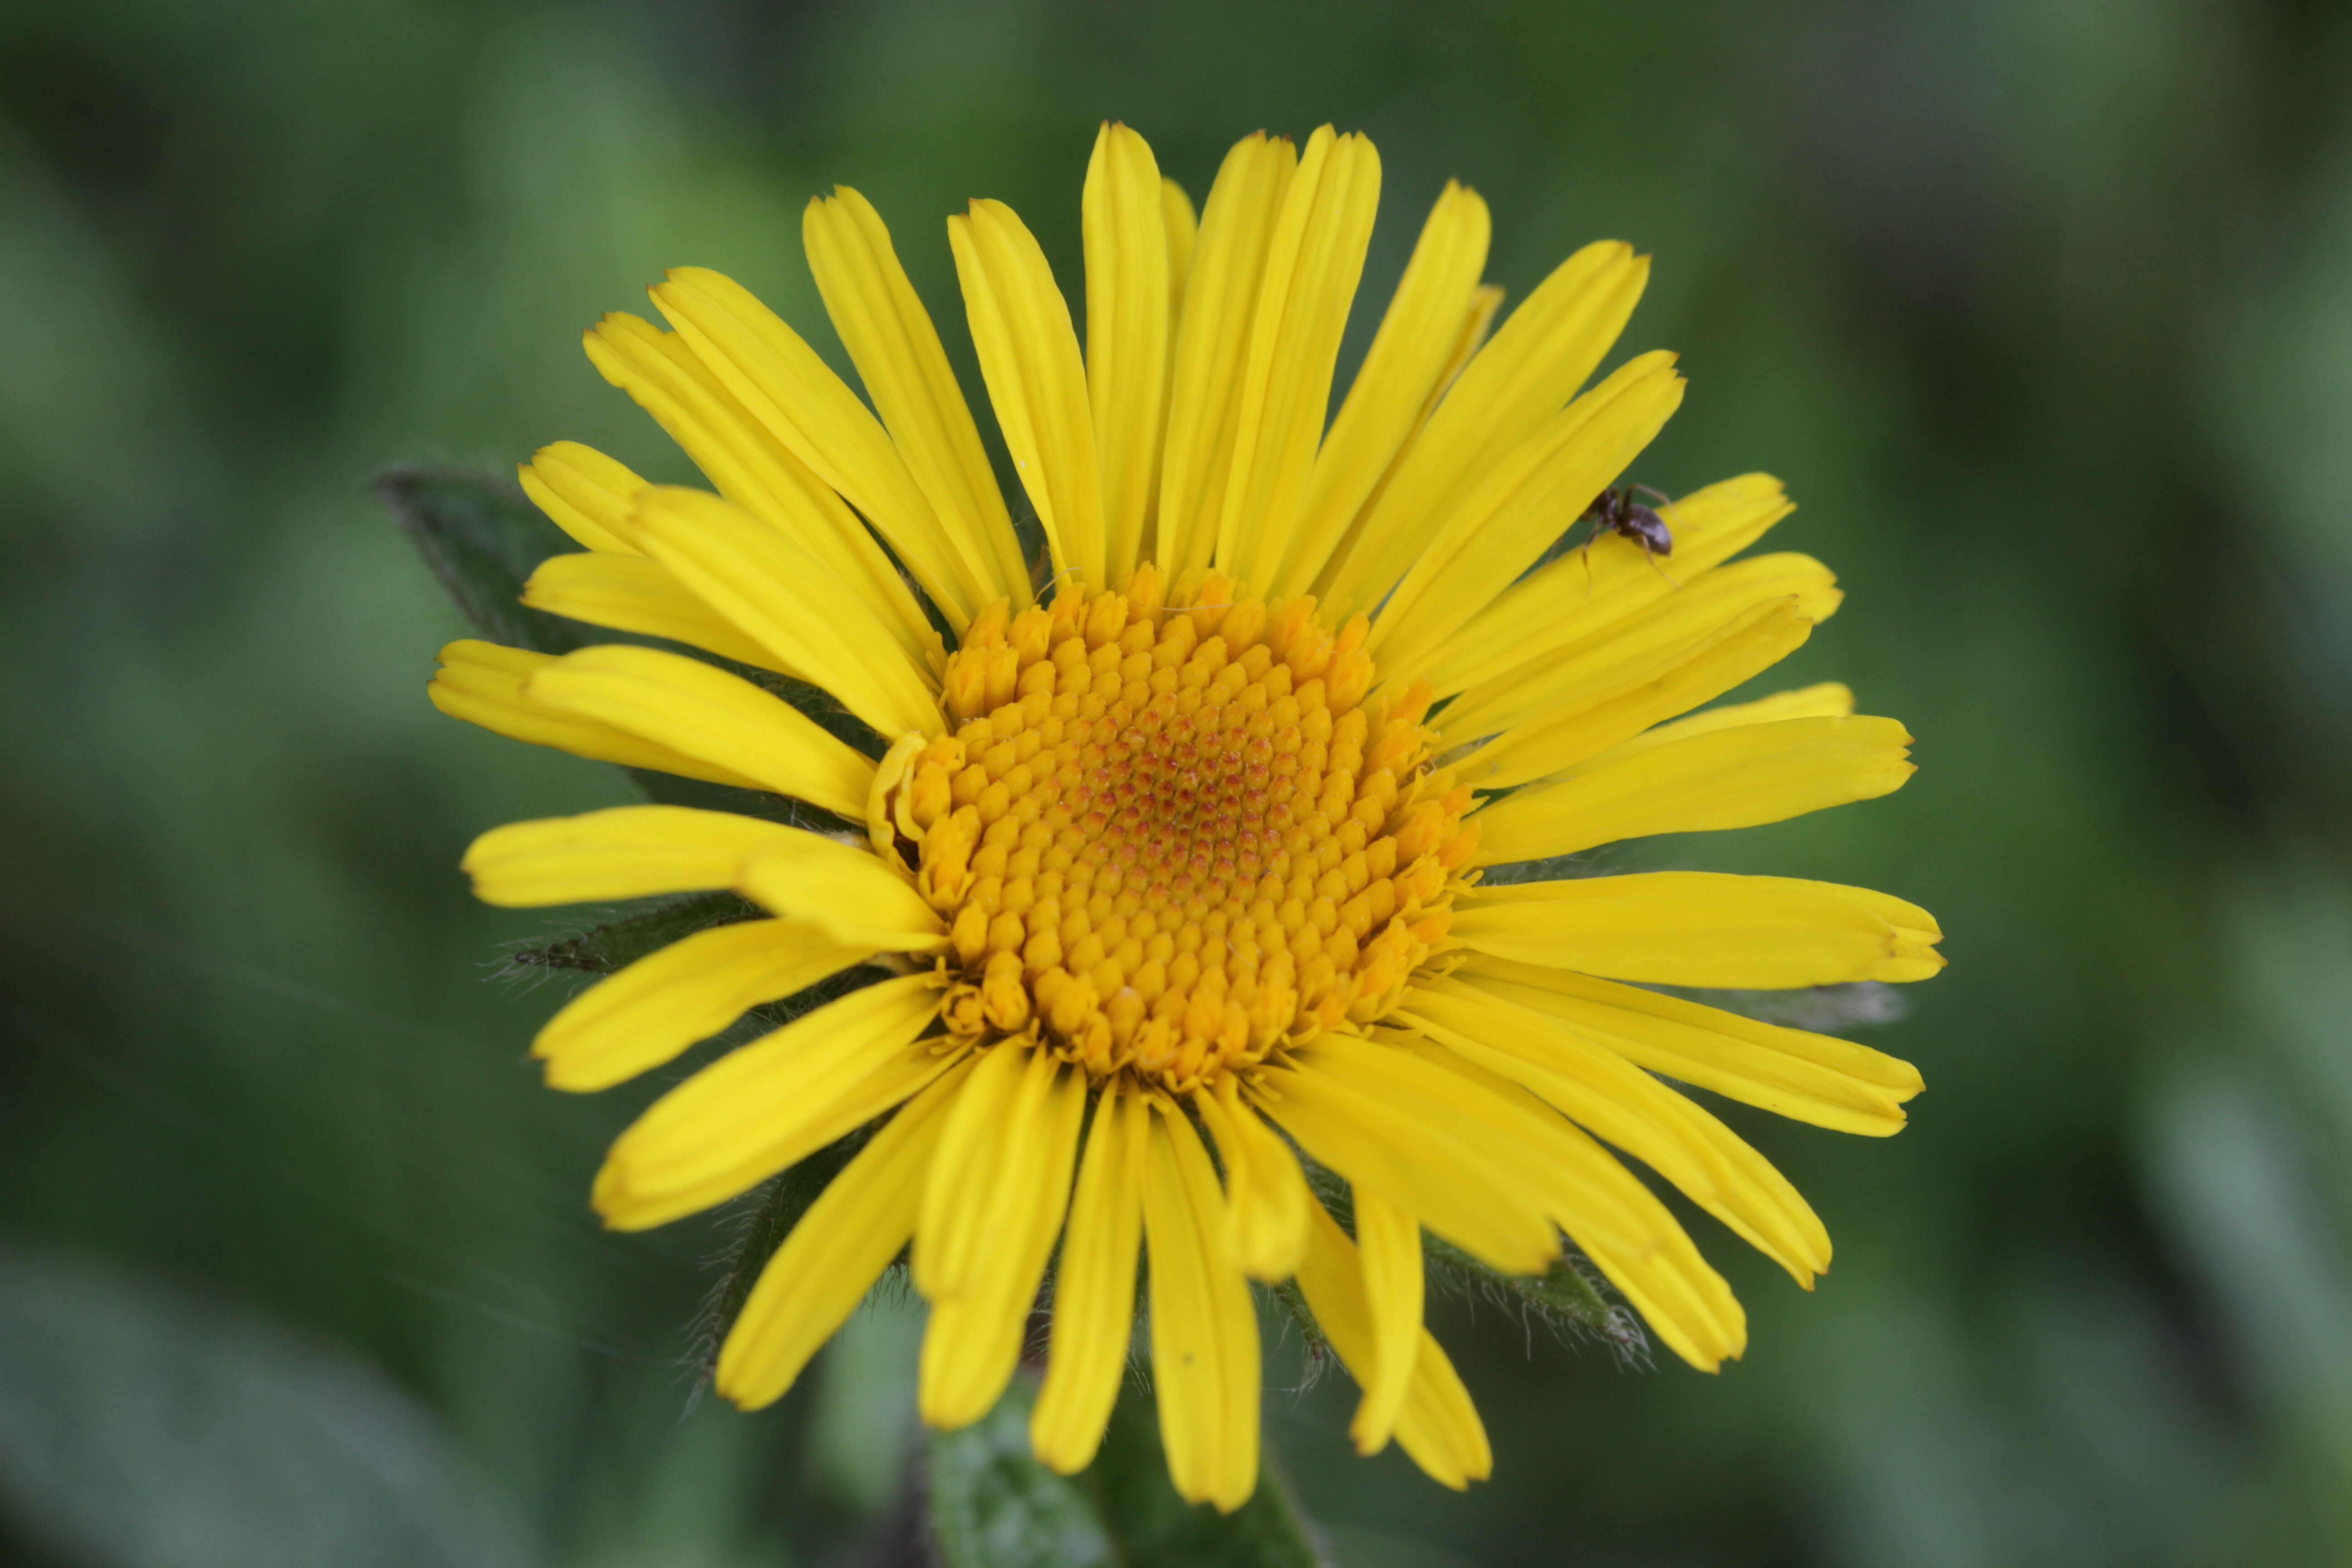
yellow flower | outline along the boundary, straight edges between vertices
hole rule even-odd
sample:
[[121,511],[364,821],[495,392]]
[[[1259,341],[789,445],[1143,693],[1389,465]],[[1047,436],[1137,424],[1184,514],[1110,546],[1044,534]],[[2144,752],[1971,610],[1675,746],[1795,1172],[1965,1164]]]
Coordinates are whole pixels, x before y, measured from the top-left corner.
[[[1777,480],[1750,474],[1662,504],[1674,575],[1629,536],[1545,558],[1678,405],[1670,355],[1640,354],[1581,393],[1643,292],[1648,262],[1616,242],[1578,251],[1495,330],[1485,203],[1452,184],[1435,203],[1361,369],[1326,426],[1335,363],[1374,219],[1380,163],[1361,136],[1244,140],[1226,156],[1200,219],[1136,133],[1114,124],[1099,135],[1084,189],[1086,344],[1030,231],[1002,204],[977,200],[948,230],[989,398],[1044,542],[1033,567],[940,342],[873,207],[847,188],[807,207],[807,257],[871,409],[787,325],[727,277],[682,268],[650,292],[669,330],[616,313],[586,334],[589,357],[687,449],[719,493],[650,485],[605,455],[559,443],[521,470],[535,501],[586,549],[543,563],[524,602],[573,619],[671,640],[823,689],[874,734],[865,751],[718,663],[636,645],[551,657],[469,641],[445,648],[432,695],[442,710],[511,736],[585,755],[793,797],[817,826],[655,805],[503,826],[465,859],[484,900],[532,906],[731,888],[772,916],[703,930],[610,976],[562,1008],[534,1044],[555,1087],[593,1090],[657,1066],[763,1004],[878,957],[897,971],[730,1053],[666,1094],[614,1143],[593,1194],[612,1226],[650,1227],[724,1202],[860,1128],[876,1128],[768,1264],[718,1359],[719,1389],[746,1407],[775,1400],[904,1247],[930,1311],[919,1385],[924,1419],[948,1429],[980,1418],[1007,1386],[1055,1245],[1049,1361],[1031,1426],[1037,1456],[1067,1473],[1094,1456],[1125,1366],[1142,1253],[1164,1447],[1182,1496],[1235,1509],[1255,1485],[1261,1372],[1250,1280],[1294,1280],[1363,1392],[1350,1434],[1367,1454],[1391,1438],[1449,1487],[1489,1473],[1484,1429],[1423,1316],[1423,1228],[1504,1273],[1543,1272],[1570,1239],[1682,1358],[1710,1371],[1745,1346],[1743,1310],[1665,1207],[1602,1144],[1642,1161],[1809,1287],[1831,1256],[1822,1225],[1779,1172],[1662,1077],[1847,1132],[1893,1133],[1918,1075],[1880,1053],[1644,990],[1919,979],[1940,968],[1933,918],[1892,896],[1822,882],[1685,871],[1525,881],[1484,874],[1637,836],[1759,825],[1899,787],[1909,736],[1828,684],[1685,716],[1796,648],[1840,601],[1830,572],[1801,553],[1730,559],[1790,510]],[[1352,1237],[1309,1189],[1300,1154],[1349,1184]]]

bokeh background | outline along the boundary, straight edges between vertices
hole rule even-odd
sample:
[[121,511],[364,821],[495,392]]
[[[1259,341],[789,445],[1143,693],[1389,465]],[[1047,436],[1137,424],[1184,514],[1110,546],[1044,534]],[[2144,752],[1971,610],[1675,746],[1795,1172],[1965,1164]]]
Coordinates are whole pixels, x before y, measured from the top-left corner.
[[973,194],[1012,201],[1076,282],[1078,184],[1097,119],[1127,119],[1196,195],[1240,133],[1361,127],[1384,154],[1383,209],[1349,363],[1444,176],[1474,184],[1496,213],[1491,276],[1517,298],[1583,241],[1622,236],[1659,258],[1628,346],[1679,349],[1692,395],[1634,477],[1672,490],[1761,467],[1802,503],[1775,541],[1831,560],[1851,596],[1788,675],[1843,679],[1919,735],[1920,775],[1897,797],[1767,830],[1646,847],[1626,862],[1779,871],[1884,886],[1940,914],[1953,967],[1862,1037],[1921,1063],[1930,1089],[1889,1143],[1735,1117],[1812,1197],[1838,1240],[1837,1268],[1810,1299],[1716,1226],[1701,1238],[1751,1305],[1753,1349],[1717,1379],[1557,1342],[1488,1306],[1438,1313],[1496,1439],[1496,1479],[1463,1498],[1346,1448],[1343,1390],[1268,1397],[1271,1440],[1344,1564],[2252,1564],[2352,1562],[2352,16],[2332,5],[2120,0],[1188,4],[467,4],[458,0],[14,0],[0,8],[0,1561],[35,1564],[845,1564],[912,1560],[907,1310],[870,1310],[783,1405],[753,1417],[699,1402],[677,1362],[721,1232],[697,1220],[636,1237],[602,1234],[583,1203],[599,1149],[655,1086],[570,1099],[539,1088],[521,1047],[556,999],[492,980],[502,947],[562,923],[472,904],[454,861],[481,827],[625,799],[617,775],[439,719],[421,688],[457,619],[365,489],[379,465],[415,457],[499,468],[567,436],[681,479],[680,460],[579,353],[579,330],[679,262],[733,272],[837,356],[797,247],[801,204],[836,181],[875,199],[972,379],[940,219]]

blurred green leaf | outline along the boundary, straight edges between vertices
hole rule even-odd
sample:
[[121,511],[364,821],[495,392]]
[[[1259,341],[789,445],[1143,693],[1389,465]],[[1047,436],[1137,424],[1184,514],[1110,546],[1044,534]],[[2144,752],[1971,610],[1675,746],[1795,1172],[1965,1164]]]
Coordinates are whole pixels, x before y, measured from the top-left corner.
[[525,580],[546,557],[579,548],[535,508],[514,483],[495,475],[402,464],[378,473],[373,487],[465,616],[486,639],[551,654],[567,653],[590,640],[577,624],[520,604]]
[[509,1515],[451,1450],[436,1418],[370,1364],[250,1309],[113,1266],[10,1247],[0,1250],[0,1488],[13,1521],[80,1562],[108,1568],[504,1568],[537,1560]]
[[1257,1489],[1249,1502],[1231,1515],[1183,1502],[1170,1482],[1152,1403],[1130,1390],[1113,1413],[1101,1451],[1092,1466],[1076,1477],[1059,1477],[1032,1458],[1026,1426],[1034,1388],[1024,1376],[982,1422],[931,1440],[929,1494],[934,1540],[946,1568],[1166,1568],[1209,1563],[1245,1568],[1323,1568],[1328,1561],[1270,1455],[1263,1455]]

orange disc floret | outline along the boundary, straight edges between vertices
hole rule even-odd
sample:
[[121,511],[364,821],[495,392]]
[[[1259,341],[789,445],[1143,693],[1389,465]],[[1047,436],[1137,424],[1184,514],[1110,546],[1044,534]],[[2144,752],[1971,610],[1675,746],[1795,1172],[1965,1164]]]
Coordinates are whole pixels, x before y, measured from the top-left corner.
[[1475,845],[1468,790],[1433,771],[1427,684],[1376,698],[1364,616],[1330,627],[1307,595],[1269,605],[1220,573],[1176,588],[1147,563],[1118,592],[1070,593],[1015,614],[1002,600],[975,616],[944,675],[953,733],[893,751],[872,818],[878,849],[905,866],[950,925],[948,1029],[963,1037],[1035,1037],[1097,1078],[1125,1071],[1178,1092],[1261,1061],[1286,1041],[1378,1018],[1445,931],[1456,872]]

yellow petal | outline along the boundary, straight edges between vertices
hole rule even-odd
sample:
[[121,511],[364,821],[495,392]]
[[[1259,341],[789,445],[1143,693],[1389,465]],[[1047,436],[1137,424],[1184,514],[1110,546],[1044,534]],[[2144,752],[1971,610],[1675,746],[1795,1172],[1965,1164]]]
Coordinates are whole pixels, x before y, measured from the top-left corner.
[[533,1040],[532,1053],[546,1062],[546,1080],[553,1088],[583,1091],[606,1088],[669,1060],[695,1043],[718,1033],[759,1004],[786,997],[869,956],[872,950],[842,942],[816,925],[782,920],[749,920],[692,933],[619,970],[578,994],[554,1016]]
[[862,818],[875,765],[790,704],[736,676],[698,660],[657,649],[614,645],[583,649],[537,668],[524,684],[526,697],[547,709],[637,736],[706,764],[757,782],[757,787],[793,796],[854,821]]
[[526,494],[566,533],[590,550],[633,553],[635,548],[625,541],[625,525],[636,494],[647,483],[616,460],[582,444],[566,440],[541,448],[518,472]]
[[1462,982],[1553,1016],[1576,1030],[1580,1037],[1614,1051],[1644,1069],[1780,1114],[1823,1127],[1871,1136],[1889,1136],[1906,1124],[1902,1105],[1924,1086],[1912,1065],[1858,1044],[1763,1022],[1706,1005],[1570,972],[1474,954],[1454,973]]
[[1108,583],[1123,582],[1141,557],[1156,495],[1169,360],[1171,246],[1164,184],[1145,139],[1123,125],[1106,122],[1099,132],[1084,187],[1083,208],[1087,293],[1086,372],[1100,476]]
[[916,1286],[929,1300],[940,1300],[974,1294],[992,1272],[991,1256],[999,1239],[991,1227],[1008,1222],[1006,1191],[1012,1185],[1034,1186],[1043,1178],[1041,1121],[1055,1100],[1058,1062],[1051,1053],[1017,1039],[992,1047],[976,1071],[944,1137],[927,1193],[912,1261]]
[[952,1065],[955,1055],[918,1038],[938,1016],[940,993],[933,976],[919,974],[880,983],[851,993],[720,1058],[659,1099],[616,1140],[593,1184],[593,1205],[611,1228],[647,1229],[724,1202],[904,1101]]
[[1342,594],[1330,592],[1328,583],[1339,563],[1349,560],[1395,479],[1410,463],[1435,412],[1458,375],[1481,348],[1505,297],[1500,286],[1482,285],[1473,292],[1470,305],[1458,321],[1457,333],[1444,364],[1420,411],[1410,425],[1402,441],[1320,567],[1317,583],[1327,615],[1344,614],[1353,604]]
[[1558,1237],[1541,1205],[1516,1188],[1497,1162],[1498,1152],[1458,1140],[1452,1130],[1433,1125],[1419,1107],[1380,1100],[1314,1056],[1297,1054],[1263,1070],[1258,1093],[1264,1111],[1293,1135],[1309,1156],[1340,1174],[1356,1188],[1376,1190],[1394,1203],[1412,1205],[1432,1229],[1503,1273],[1540,1274],[1559,1253]]
[[1254,1306],[1244,1277],[1221,1244],[1223,1199],[1208,1156],[1188,1120],[1171,1104],[1161,1103],[1150,1123],[1143,1190],[1143,1217],[1150,1252],[1150,1333],[1160,1426],[1174,1489],[1189,1503],[1207,1502],[1228,1514],[1247,1501],[1255,1486],[1258,1458],[1260,1352]]
[[667,638],[754,667],[774,668],[774,657],[691,594],[667,567],[641,554],[592,552],[554,555],[541,563],[525,584],[523,605],[596,626]]
[[1933,945],[1942,935],[1932,917],[1914,905],[1868,889],[1794,879],[1695,872],[1659,872],[1484,889],[1455,910],[1449,934],[1459,944],[1493,956],[1641,983],[1709,987],[1785,988],[1872,980],[1900,982],[1925,978],[1944,967]]
[[1168,245],[1168,279],[1170,289],[1170,341],[1172,345],[1197,239],[1198,219],[1192,200],[1175,180],[1163,178],[1161,184],[1163,225]]
[[632,523],[632,537],[708,605],[766,648],[782,668],[833,694],[846,709],[886,735],[939,731],[942,725],[932,679],[827,566],[781,533],[705,491],[655,486],[643,494]]
[[1650,726],[1721,695],[1786,657],[1808,638],[1813,625],[1793,595],[1758,605],[1692,649],[1662,656],[1632,671],[1628,682],[1581,702],[1569,702],[1499,735],[1470,753],[1463,763],[1464,773],[1483,789],[1504,788],[1556,773],[1633,737]]
[[945,939],[945,925],[901,873],[885,864],[866,845],[847,843],[817,834],[794,831],[770,841],[743,861],[735,885],[741,893],[775,913],[816,926],[845,944],[874,951],[908,952],[936,949]]
[[446,645],[439,653],[440,666],[428,687],[428,696],[439,710],[507,737],[626,767],[640,767],[742,788],[765,788],[756,779],[597,721],[558,710],[526,694],[527,679],[556,660],[555,656],[465,638]]
[[1752,473],[1707,487],[1659,508],[1674,538],[1674,553],[1661,567],[1630,542],[1610,535],[1588,551],[1580,546],[1525,577],[1441,644],[1425,672],[1440,696],[1492,682],[1527,665],[1546,668],[1557,655],[1579,653],[1647,626],[1647,617],[1662,604],[1673,610],[1717,568],[1794,510],[1777,479]]
[[[1396,1440],[1423,1469],[1440,1483],[1457,1490],[1491,1474],[1492,1454],[1482,1425],[1462,1383],[1433,1335],[1423,1328],[1408,1392],[1396,1424]],[[1375,1364],[1377,1351],[1367,1296],[1355,1245],[1318,1203],[1310,1210],[1308,1242],[1297,1279],[1318,1326],[1343,1363],[1360,1372]]]
[[970,1065],[967,1056],[905,1105],[828,1184],[766,1264],[722,1346],[714,1373],[719,1393],[748,1411],[771,1404],[789,1390],[810,1359],[845,1321],[911,1236],[929,1160],[954,1094]]
[[1662,1342],[1696,1368],[1710,1373],[1746,1346],[1746,1314],[1724,1280],[1705,1260],[1675,1218],[1643,1184],[1587,1134],[1563,1119],[1524,1089],[1423,1039],[1397,1046],[1348,1040],[1335,1058],[1376,1097],[1409,1097],[1431,1117],[1455,1126],[1458,1135],[1485,1142],[1649,1323]]
[[942,524],[878,420],[801,338],[740,284],[707,268],[675,268],[649,292],[665,315],[730,393],[799,459],[869,519],[958,632],[995,593],[991,574],[967,560],[954,535]]
[[1375,605],[1412,563],[1444,512],[1556,413],[1593,371],[1621,331],[1646,282],[1648,262],[1621,242],[1600,242],[1571,255],[1517,309],[1455,380],[1346,551],[1323,575],[1324,595],[1360,605]]
[[1140,1094],[1108,1080],[1098,1100],[1078,1177],[1054,1289],[1049,1360],[1029,1423],[1036,1458],[1060,1474],[1074,1474],[1088,1466],[1099,1447],[1127,1363],[1137,1285],[1148,1103]]
[[1522,1085],[1589,1131],[1645,1163],[1775,1261],[1808,1289],[1831,1261],[1830,1237],[1808,1205],[1779,1172],[1717,1120],[1613,1051],[1591,1043],[1560,1020],[1461,981],[1433,978],[1409,990],[1395,1020],[1420,1028],[1465,1059]]
[[1432,209],[1365,359],[1318,451],[1292,544],[1266,591],[1270,600],[1307,591],[1377,484],[1422,418],[1454,358],[1487,253],[1491,222],[1486,204],[1475,193],[1449,181]]
[[590,357],[608,381],[624,390],[650,413],[730,500],[782,532],[828,565],[872,615],[889,627],[910,657],[922,661],[937,648],[938,637],[895,565],[841,498],[746,410],[684,339],[627,313],[608,313],[584,338]]
[[1661,834],[1734,828],[1780,821],[1824,808],[1893,793],[1916,770],[1906,759],[1910,735],[1894,720],[1869,717],[1796,719],[1701,731],[1613,761],[1597,760],[1559,781],[1518,790],[1478,814],[1480,861],[1496,863],[1562,855],[1619,840]]
[[1562,518],[1573,518],[1639,454],[1679,405],[1685,386],[1668,353],[1638,355],[1559,414],[1502,458],[1457,508],[1438,510],[1436,529],[1381,612],[1366,645],[1391,680],[1411,679],[1441,644],[1527,570],[1559,536]]
[[1844,718],[1853,716],[1855,703],[1851,689],[1840,682],[1826,682],[1777,693],[1748,702],[1710,709],[1657,726],[1596,756],[1584,765],[1588,768],[1620,762],[1664,743],[1735,727],[1810,718]]
[[1297,152],[1287,140],[1266,138],[1262,132],[1244,139],[1229,151],[1209,195],[1192,253],[1176,331],[1153,559],[1174,578],[1209,563],[1216,543],[1240,416],[1242,376],[1274,224],[1297,166]]
[[1248,583],[1264,584],[1272,578],[1286,553],[1327,421],[1334,366],[1371,232],[1380,186],[1380,162],[1370,142],[1360,135],[1336,136],[1328,124],[1311,136],[1276,216],[1268,247],[1240,385],[1239,426],[1220,517],[1216,563]]
[[461,863],[483,901],[507,907],[530,907],[731,888],[746,858],[797,830],[774,823],[727,813],[660,805],[632,805],[570,816],[514,823],[487,832],[475,840]]
[[1568,706],[1586,707],[1656,675],[1759,606],[1780,599],[1792,599],[1799,613],[1814,625],[1830,617],[1842,600],[1831,571],[1818,561],[1799,553],[1778,553],[1741,561],[1704,573],[1635,618],[1612,622],[1605,630],[1539,658],[1527,659],[1464,690],[1445,710],[1449,733],[1464,737],[1485,734],[1552,715]]
[[1315,1202],[1291,1149],[1241,1101],[1235,1077],[1227,1073],[1213,1090],[1203,1088],[1192,1098],[1217,1147],[1226,1177],[1226,1227],[1223,1242],[1231,1255],[1251,1277],[1273,1282],[1288,1278],[1295,1270],[1306,1242],[1307,1210]]
[[[1087,1089],[1084,1072],[1032,1051],[1013,1100],[1013,1118],[995,1131],[980,1209],[985,1230],[967,1289],[945,1300],[934,1295],[919,1367],[919,1404],[924,1422],[941,1430],[963,1426],[987,1414],[1013,1376],[1047,1258],[1062,1228]],[[936,1153],[915,1241],[919,1258],[931,1232],[932,1195],[942,1176]],[[949,1225],[979,1217],[968,1212],[950,1215]],[[1000,1043],[993,1051],[1018,1050]]]
[[1424,1273],[1420,1224],[1413,1214],[1391,1203],[1371,1190],[1355,1194],[1354,1211],[1368,1315],[1372,1333],[1372,1354],[1364,1370],[1363,1394],[1350,1426],[1350,1437],[1359,1454],[1370,1455],[1387,1445],[1403,1407],[1419,1358],[1423,1322]]
[[999,201],[974,200],[967,214],[949,219],[949,233],[980,364],[1013,465],[1039,516],[1056,574],[1075,569],[1090,587],[1108,585],[1103,495],[1084,365],[1068,310],[1041,248],[1013,210]]
[[949,534],[965,568],[982,584],[982,602],[1001,595],[1024,603],[1030,589],[1028,571],[978,430],[934,325],[901,266],[883,218],[859,192],[843,185],[831,198],[813,197],[803,215],[803,244],[827,310],[901,457]]

